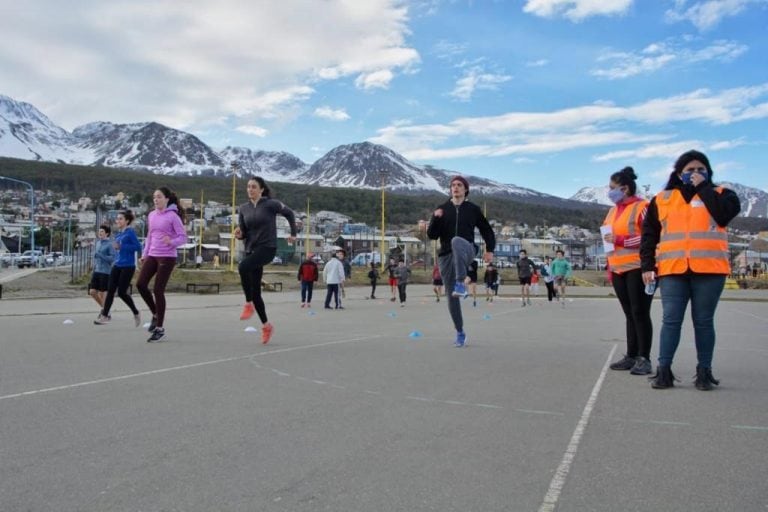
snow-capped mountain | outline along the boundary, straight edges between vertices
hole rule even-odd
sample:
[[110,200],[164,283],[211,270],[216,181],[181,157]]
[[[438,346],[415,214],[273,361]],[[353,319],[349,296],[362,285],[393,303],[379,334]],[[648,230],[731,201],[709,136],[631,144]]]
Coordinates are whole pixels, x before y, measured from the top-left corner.
[[14,158],[51,161],[71,161],[75,153],[71,147],[71,141],[69,133],[55,124],[31,104],[23,102],[18,102],[7,96],[0,95],[0,155]]
[[608,186],[602,186],[600,187],[584,187],[577,191],[574,195],[570,197],[571,200],[610,206],[613,204],[607,196]]
[[741,202],[741,209],[740,216],[747,217],[757,217],[768,218],[768,193],[762,190],[730,182],[720,182],[721,185],[732,190],[738,195]]
[[231,173],[233,163],[237,163],[236,172],[239,178],[252,175],[258,175],[269,181],[285,181],[294,182],[309,169],[309,165],[290,153],[253,150],[248,148],[227,146],[218,153]]
[[[719,184],[734,191],[741,201],[741,209],[740,216],[745,217],[757,217],[768,218],[768,193],[758,189],[731,182],[721,182]],[[607,194],[608,186],[600,187],[585,187],[580,190],[570,198],[572,200],[611,206],[612,204],[608,198]]]

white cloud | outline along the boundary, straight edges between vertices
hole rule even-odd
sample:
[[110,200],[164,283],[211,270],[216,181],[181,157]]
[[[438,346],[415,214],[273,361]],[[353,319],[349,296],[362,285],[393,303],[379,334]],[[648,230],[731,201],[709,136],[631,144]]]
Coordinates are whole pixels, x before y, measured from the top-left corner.
[[[664,126],[687,122],[697,122],[712,125],[727,125],[747,119],[768,119],[768,103],[752,104],[768,95],[768,82],[757,86],[728,89],[715,93],[706,88],[675,96],[653,99],[633,105],[619,106],[604,102],[549,112],[514,112],[493,116],[459,118],[444,124],[407,125],[403,126],[391,125],[380,129],[371,141],[388,146],[410,158],[419,159],[440,159],[464,156],[497,156],[513,154],[534,154],[605,145],[662,143],[673,144],[674,135],[662,133],[647,133],[649,127]],[[636,125],[638,134],[623,128]]]
[[549,64],[549,60],[547,59],[540,59],[538,60],[526,62],[526,67],[543,67]]
[[314,114],[317,117],[326,119],[334,121],[344,121],[350,119],[350,117],[344,109],[337,109],[335,110],[328,106],[322,106],[315,109]]
[[708,143],[699,140],[693,139],[668,143],[645,145],[634,149],[628,150],[614,151],[594,156],[592,160],[596,162],[602,162],[620,159],[625,160],[648,159],[655,159],[659,158],[674,159],[679,155],[693,148],[704,151],[715,151],[731,149],[742,145],[746,142],[741,139],[719,141]]
[[448,94],[461,101],[469,101],[476,90],[497,90],[498,86],[512,79],[512,76],[485,72],[482,67],[473,67],[466,70],[463,76],[457,80],[454,89]]
[[398,74],[412,70],[419,63],[419,54],[405,39],[409,35],[407,6],[395,0],[329,0],[321,2],[290,0],[270,3],[268,10],[259,2],[190,0],[182,3],[109,2],[38,0],[32,5],[17,2],[4,5],[0,25],[4,45],[0,45],[3,93],[32,103],[67,128],[98,119],[120,122],[156,120],[178,128],[190,128],[223,118],[238,118],[237,125],[259,124],[259,118],[286,119],[285,110],[294,109],[314,92],[313,85],[322,80],[356,79],[360,88],[386,87]]
[[439,58],[443,60],[449,60],[465,53],[467,49],[467,44],[457,43],[444,40],[439,40],[433,47],[432,53],[433,53]]
[[269,132],[264,128],[258,126],[252,125],[243,125],[236,127],[236,131],[247,134],[252,135],[263,138],[263,137],[267,136]]
[[685,2],[677,2],[674,8],[667,11],[666,16],[667,20],[671,22],[689,21],[701,31],[705,31],[714,27],[724,18],[737,15],[744,11],[749,4],[765,4],[767,0],[709,0],[697,2],[686,9]]
[[366,90],[379,88],[386,89],[394,77],[394,74],[388,69],[384,69],[362,74],[355,79],[355,87]]
[[663,42],[652,43],[637,53],[623,52],[606,52],[598,57],[598,63],[609,62],[609,67],[591,70],[591,75],[613,80],[626,78],[642,74],[648,74],[672,64],[683,66],[703,61],[716,60],[723,62],[731,61],[747,51],[748,47],[734,41],[718,40],[701,49],[693,49],[682,46],[682,42],[678,42],[671,39]]
[[537,16],[550,18],[560,15],[574,22],[578,22],[592,16],[603,15],[617,15],[624,14],[632,4],[634,0],[527,0],[523,11]]

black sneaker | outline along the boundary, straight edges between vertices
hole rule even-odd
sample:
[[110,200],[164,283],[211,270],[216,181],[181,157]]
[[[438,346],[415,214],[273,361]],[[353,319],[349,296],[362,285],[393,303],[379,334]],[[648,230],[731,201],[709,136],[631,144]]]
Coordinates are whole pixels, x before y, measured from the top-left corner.
[[630,370],[630,374],[635,375],[648,375],[652,373],[652,365],[650,361],[646,358],[641,356],[637,356],[634,366]]
[[670,366],[662,366],[657,366],[657,371],[655,375],[649,378],[652,388],[657,389],[665,389],[674,387],[674,381],[677,380],[672,372]]
[[157,319],[155,315],[153,315],[149,324],[148,331],[149,332],[154,332],[155,329],[157,325]]
[[636,362],[635,358],[625,355],[622,359],[609,365],[610,370],[619,370],[624,371],[632,369],[635,366]]
[[160,342],[163,340],[165,333],[164,328],[160,327],[156,327],[153,332],[151,336],[147,339],[147,342],[151,343],[155,343]]

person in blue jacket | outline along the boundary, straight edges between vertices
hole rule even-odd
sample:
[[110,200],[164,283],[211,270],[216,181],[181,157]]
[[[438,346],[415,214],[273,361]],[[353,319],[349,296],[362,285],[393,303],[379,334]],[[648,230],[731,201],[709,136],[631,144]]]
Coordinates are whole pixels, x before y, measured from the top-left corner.
[[89,294],[97,303],[102,309],[108,287],[109,274],[113,263],[115,259],[115,252],[110,239],[111,228],[107,225],[100,225],[98,232],[97,239],[94,246],[93,259],[93,272],[88,286]]
[[94,323],[98,325],[106,324],[111,319],[110,312],[116,291],[121,299],[133,313],[135,326],[139,327],[141,323],[140,314],[131,296],[127,291],[136,269],[136,254],[141,254],[142,247],[131,225],[134,219],[134,214],[129,210],[125,210],[118,213],[116,221],[119,231],[115,237],[113,247],[117,252],[117,258],[112,267],[109,276],[108,287],[103,307],[98,319]]

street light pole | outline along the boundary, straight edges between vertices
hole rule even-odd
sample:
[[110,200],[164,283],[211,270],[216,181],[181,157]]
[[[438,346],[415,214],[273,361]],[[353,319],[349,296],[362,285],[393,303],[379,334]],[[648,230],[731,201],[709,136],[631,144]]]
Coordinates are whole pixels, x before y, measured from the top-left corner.
[[30,211],[31,209],[30,218],[30,232],[31,230],[30,239],[30,247],[33,252],[35,249],[35,243],[34,239],[35,223],[34,216],[35,212],[34,195],[34,189],[32,184],[28,182],[8,177],[0,176],[0,180],[6,180],[24,185],[29,187],[30,193]]
[[383,273],[385,266],[384,241],[385,241],[385,186],[387,174],[387,170],[380,170],[379,172],[381,179],[381,240],[380,244],[381,264],[381,272]]
[[236,220],[237,222],[236,207],[235,203],[236,199],[236,172],[239,164],[235,161],[231,163],[232,171],[232,210],[230,232],[230,242],[229,269],[231,273],[234,269],[234,263],[235,241],[234,235]]

